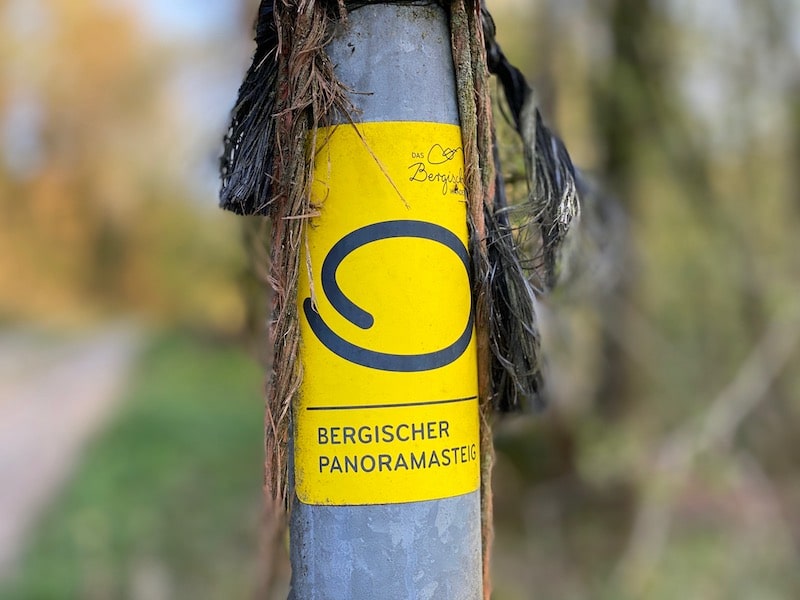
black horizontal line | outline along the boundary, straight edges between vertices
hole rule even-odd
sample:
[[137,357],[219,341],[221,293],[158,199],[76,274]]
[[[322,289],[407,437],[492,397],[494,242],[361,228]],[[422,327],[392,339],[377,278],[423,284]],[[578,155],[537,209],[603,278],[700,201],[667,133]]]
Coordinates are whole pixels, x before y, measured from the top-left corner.
[[328,406],[317,406],[307,407],[306,410],[311,411],[349,410],[366,409],[377,409],[392,408],[411,407],[437,405],[465,402],[477,399],[477,396],[470,396],[461,398],[415,402],[387,404],[369,405]]

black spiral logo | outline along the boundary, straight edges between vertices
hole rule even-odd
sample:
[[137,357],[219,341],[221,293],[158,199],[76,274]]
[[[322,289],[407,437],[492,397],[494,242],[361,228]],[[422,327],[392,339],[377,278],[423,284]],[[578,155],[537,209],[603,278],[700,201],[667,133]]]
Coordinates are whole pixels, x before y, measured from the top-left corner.
[[[374,323],[373,316],[350,300],[342,291],[336,279],[337,270],[344,259],[355,250],[373,242],[394,238],[416,238],[428,240],[441,244],[456,254],[464,267],[468,278],[470,277],[470,263],[468,250],[457,236],[444,227],[432,223],[415,220],[394,220],[367,225],[346,235],[333,246],[323,261],[321,280],[324,293],[335,310],[353,324],[363,329],[370,329]],[[314,334],[329,350],[347,361],[373,369],[397,372],[418,372],[436,369],[452,363],[464,353],[471,339],[474,320],[474,311],[471,301],[467,323],[458,338],[446,347],[430,352],[418,354],[396,354],[380,352],[359,346],[346,340],[336,333],[330,327],[314,309],[310,297],[303,300],[303,311]]]

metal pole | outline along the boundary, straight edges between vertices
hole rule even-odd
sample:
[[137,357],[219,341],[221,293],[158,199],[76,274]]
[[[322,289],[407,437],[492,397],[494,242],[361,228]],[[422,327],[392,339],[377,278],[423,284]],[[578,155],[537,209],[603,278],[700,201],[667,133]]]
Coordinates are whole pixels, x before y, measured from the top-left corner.
[[477,600],[482,597],[477,384],[461,145],[448,18],[441,6],[372,4],[351,11],[327,49],[340,80],[350,91],[359,133],[348,123],[317,133],[314,201],[320,211],[307,228],[306,257],[298,293],[304,378],[293,417],[293,449],[290,467],[294,497],[290,526],[293,600]]

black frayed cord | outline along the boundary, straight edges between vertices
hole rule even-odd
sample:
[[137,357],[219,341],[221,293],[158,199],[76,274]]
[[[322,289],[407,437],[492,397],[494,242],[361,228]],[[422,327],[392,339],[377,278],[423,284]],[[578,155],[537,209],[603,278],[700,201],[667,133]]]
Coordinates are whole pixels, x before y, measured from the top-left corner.
[[232,111],[230,126],[225,136],[223,152],[220,162],[221,186],[219,199],[221,207],[241,215],[269,215],[272,196],[272,175],[275,140],[275,109],[278,71],[277,58],[278,37],[274,17],[274,0],[261,0],[255,30],[256,50],[251,64],[239,89],[236,103]]
[[[544,407],[545,401],[541,341],[536,310],[536,296],[552,289],[558,283],[565,238],[581,213],[575,180],[576,174],[570,158],[562,142],[546,126],[536,105],[533,91],[521,71],[509,62],[496,40],[496,28],[490,13],[482,1],[481,16],[488,70],[499,79],[515,129],[522,140],[525,157],[528,199],[523,205],[509,208],[505,192],[497,144],[495,136],[493,151],[497,181],[493,209],[486,214],[491,302],[491,329],[493,405],[497,411],[506,412]],[[542,271],[537,274],[532,267],[536,262],[530,250],[519,245],[509,219],[511,209],[527,226],[535,224],[541,244]],[[531,277],[543,282],[538,290],[530,281]]]

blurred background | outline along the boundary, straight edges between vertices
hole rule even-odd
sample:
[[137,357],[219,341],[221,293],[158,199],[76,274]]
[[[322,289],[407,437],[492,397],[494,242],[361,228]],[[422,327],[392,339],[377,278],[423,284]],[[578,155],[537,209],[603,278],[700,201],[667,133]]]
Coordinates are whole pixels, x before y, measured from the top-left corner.
[[[507,418],[497,424],[495,599],[788,599],[800,597],[800,237],[800,6],[792,0],[602,0],[490,0],[502,46],[535,84],[546,118],[564,139],[577,165],[613,197],[614,238],[596,251],[614,247],[618,267],[578,279],[542,304],[552,399],[542,415]],[[243,240],[259,225],[217,210],[217,162],[228,114],[250,56],[255,0],[0,0],[0,599],[246,598],[258,589],[263,407],[259,339],[265,301]]]

